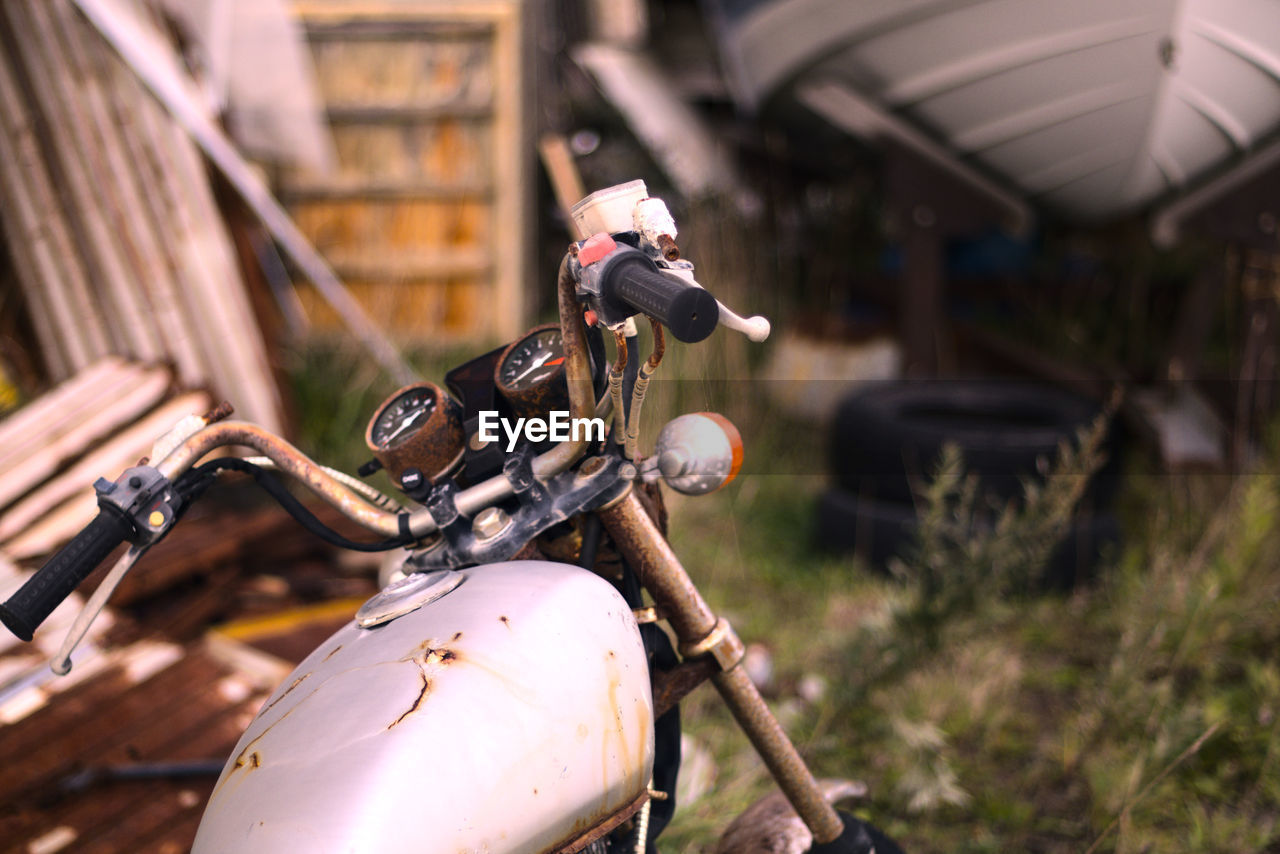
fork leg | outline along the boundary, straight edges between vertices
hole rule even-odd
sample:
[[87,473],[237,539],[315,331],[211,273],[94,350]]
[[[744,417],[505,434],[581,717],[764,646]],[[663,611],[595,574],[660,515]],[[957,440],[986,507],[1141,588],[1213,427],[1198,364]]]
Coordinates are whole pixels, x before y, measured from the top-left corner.
[[816,780],[741,666],[744,646],[728,623],[711,611],[662,534],[641,505],[633,490],[610,506],[597,512],[620,552],[639,573],[641,581],[678,636],[681,654],[687,658],[705,654],[713,655],[720,668],[711,680],[789,801],[819,844],[834,841],[845,829],[836,811],[823,797]]

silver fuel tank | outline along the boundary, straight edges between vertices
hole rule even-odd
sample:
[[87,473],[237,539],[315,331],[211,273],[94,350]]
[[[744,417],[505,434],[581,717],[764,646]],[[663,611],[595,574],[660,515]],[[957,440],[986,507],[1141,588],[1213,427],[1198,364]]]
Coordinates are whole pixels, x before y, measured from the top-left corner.
[[[578,566],[522,560],[408,579],[372,610],[386,621],[367,629],[352,621],[314,651],[274,692],[242,737],[213,790],[195,841],[193,852],[485,852],[552,852],[645,796],[652,771],[654,738],[651,694],[645,653],[631,609],[610,584]],[[369,605],[360,615],[369,623]]]

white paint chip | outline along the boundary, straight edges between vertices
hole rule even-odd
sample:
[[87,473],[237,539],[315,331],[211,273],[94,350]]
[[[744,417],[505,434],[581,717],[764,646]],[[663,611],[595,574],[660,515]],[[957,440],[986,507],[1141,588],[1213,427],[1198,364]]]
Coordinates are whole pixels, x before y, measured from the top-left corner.
[[28,854],[52,854],[63,849],[75,841],[78,835],[76,830],[69,826],[61,826],[29,842],[27,848]]

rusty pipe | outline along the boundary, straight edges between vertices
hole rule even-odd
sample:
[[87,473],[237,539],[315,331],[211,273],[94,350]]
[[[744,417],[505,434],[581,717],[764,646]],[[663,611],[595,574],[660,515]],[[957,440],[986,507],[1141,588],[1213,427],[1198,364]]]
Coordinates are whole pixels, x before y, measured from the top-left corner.
[[597,512],[618,549],[638,572],[641,582],[649,591],[682,642],[695,643],[710,634],[716,625],[717,618],[691,581],[668,543],[639,501],[635,492],[631,490],[622,500]]
[[[730,629],[712,612],[665,539],[633,491],[611,506],[597,512],[621,554],[636,568],[642,582],[677,634],[683,649],[698,649],[722,625],[722,632],[733,637]],[[814,777],[737,660],[728,668],[712,676],[714,685],[791,804],[819,843],[831,842],[843,833],[843,824],[837,813],[825,799]]]
[[349,518],[367,528],[386,537],[394,537],[400,534],[397,515],[376,508],[335,479],[324,472],[323,467],[313,461],[290,443],[257,425],[245,422],[225,421],[212,424],[190,437],[155,466],[166,477],[172,479],[187,470],[209,452],[224,446],[242,446],[251,448],[266,456],[282,471],[295,478]]
[[[576,297],[575,284],[570,267],[570,255],[566,254],[560,266],[557,278],[557,295],[559,316],[565,360],[565,373],[570,399],[570,415],[573,419],[594,417],[596,407],[582,311]],[[589,442],[584,438],[579,440],[560,443],[534,460],[533,466],[534,474],[541,478],[551,477],[567,469],[586,451]]]
[[712,680],[729,709],[795,810],[812,833],[817,844],[831,842],[840,836],[844,828],[838,813],[824,798],[820,787],[793,744],[774,716],[740,663],[729,670],[713,674]]

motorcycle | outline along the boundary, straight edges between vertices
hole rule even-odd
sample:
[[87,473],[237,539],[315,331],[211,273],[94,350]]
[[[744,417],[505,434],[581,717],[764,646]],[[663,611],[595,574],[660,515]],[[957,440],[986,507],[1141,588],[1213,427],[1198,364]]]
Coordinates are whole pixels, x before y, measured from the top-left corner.
[[[113,480],[98,479],[99,515],[0,607],[0,621],[23,641],[121,542],[131,544],[88,601],[51,666],[65,674],[75,647],[124,575],[227,470],[249,474],[312,532],[341,547],[398,554],[396,577],[297,667],[264,703],[222,770],[201,820],[193,851],[561,852],[650,852],[672,814],[680,754],[679,701],[704,680],[712,682],[782,790],[745,811],[721,838],[720,851],[896,852],[898,848],[873,827],[833,808],[831,800],[857,790],[853,783],[815,780],[742,666],[745,648],[734,629],[705,602],[667,542],[660,483],[685,494],[706,494],[732,480],[742,463],[742,441],[732,423],[712,412],[682,415],[664,426],[649,457],[639,453],[639,423],[648,385],[663,360],[666,334],[696,344],[724,325],[760,342],[770,333],[767,319],[740,317],[702,288],[675,241],[677,228],[665,205],[636,181],[594,193],[572,209],[583,240],[571,244],[556,277],[559,320],[447,372],[445,387],[424,381],[398,390],[372,416],[365,437],[373,458],[359,474],[384,469],[405,498],[393,498],[360,479],[318,464],[281,438],[251,424],[226,420],[230,407],[185,419],[157,441],[150,457]],[[352,541],[322,524],[271,472],[291,477],[381,540]],[[636,318],[652,326],[652,351],[641,361]],[[233,445],[254,450],[252,457],[207,455]]]

